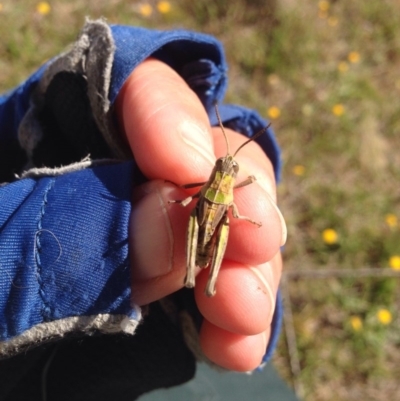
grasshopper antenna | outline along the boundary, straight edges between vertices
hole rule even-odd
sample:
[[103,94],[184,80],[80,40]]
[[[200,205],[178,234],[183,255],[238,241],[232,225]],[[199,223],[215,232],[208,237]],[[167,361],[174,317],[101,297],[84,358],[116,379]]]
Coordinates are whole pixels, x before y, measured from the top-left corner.
[[250,142],[253,141],[259,137],[265,132],[266,132],[271,125],[271,122],[270,124],[262,129],[245,142],[240,146],[239,147],[235,152],[233,156],[234,158],[239,151],[241,149]]
[[226,142],[227,150],[227,154],[230,154],[229,145],[229,143],[223,126],[220,115],[218,109],[216,102],[215,105],[214,105],[217,118],[219,124],[224,136]]

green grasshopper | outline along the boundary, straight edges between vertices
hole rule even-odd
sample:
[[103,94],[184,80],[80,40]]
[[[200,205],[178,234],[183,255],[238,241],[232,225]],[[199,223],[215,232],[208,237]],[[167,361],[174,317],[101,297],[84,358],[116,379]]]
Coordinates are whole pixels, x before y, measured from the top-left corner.
[[228,241],[229,225],[228,211],[231,207],[233,218],[242,219],[261,227],[261,223],[255,221],[248,217],[239,215],[238,209],[234,202],[233,189],[243,187],[252,183],[256,180],[255,176],[250,176],[242,182],[235,185],[235,180],[240,167],[234,158],[240,149],[263,134],[270,126],[264,128],[240,146],[233,155],[230,155],[229,143],[216,105],[215,107],[217,118],[226,142],[227,150],[226,156],[218,159],[207,182],[186,184],[180,187],[185,188],[203,187],[197,193],[182,200],[172,200],[168,203],[178,203],[185,207],[195,198],[199,199],[190,216],[186,240],[187,273],[184,282],[185,287],[191,288],[195,287],[195,267],[205,268],[210,265],[210,272],[205,291],[206,295],[210,297],[216,294],[216,281]]

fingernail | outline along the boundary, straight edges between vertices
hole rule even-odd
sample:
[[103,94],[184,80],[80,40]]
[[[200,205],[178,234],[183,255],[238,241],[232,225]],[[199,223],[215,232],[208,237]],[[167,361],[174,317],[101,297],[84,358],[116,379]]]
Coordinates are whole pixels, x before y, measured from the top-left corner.
[[[270,284],[266,278],[258,268],[254,267],[250,267],[250,269],[257,277],[263,284],[268,294],[270,305],[270,312],[271,310],[270,317],[272,321],[273,312],[275,310],[276,298],[276,297],[271,288]],[[271,271],[270,269],[267,270]]]
[[130,242],[130,255],[132,266],[132,275],[134,279],[141,280],[146,280],[167,274],[172,268],[173,246],[173,234],[171,224],[166,206],[166,200],[162,195],[158,186],[153,182],[142,185],[136,192],[136,198],[141,198],[133,202],[130,224],[130,233],[131,237]]
[[266,332],[264,332],[261,334],[263,339],[264,345],[264,347],[263,347],[266,351],[269,341],[269,334]]
[[286,223],[282,214],[280,210],[275,202],[272,197],[268,194],[268,196],[272,205],[276,211],[279,217],[281,225],[281,237],[280,246],[282,246],[286,243],[287,237],[287,228]]
[[215,164],[215,156],[213,152],[213,145],[210,134],[206,127],[202,127],[195,122],[189,119],[185,119],[178,125],[177,129],[185,143],[197,151],[199,154],[213,165]]

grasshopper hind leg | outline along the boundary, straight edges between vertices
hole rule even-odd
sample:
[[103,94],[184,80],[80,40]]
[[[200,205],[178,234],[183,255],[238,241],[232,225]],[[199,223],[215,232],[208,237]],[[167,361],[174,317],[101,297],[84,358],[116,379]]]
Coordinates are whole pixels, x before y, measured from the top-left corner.
[[216,293],[216,283],[218,275],[222,262],[225,252],[228,240],[229,230],[229,219],[227,215],[221,222],[218,229],[216,240],[216,245],[212,257],[209,276],[205,291],[205,294],[209,297],[213,297]]
[[196,208],[194,208],[190,215],[186,242],[187,246],[186,251],[187,269],[186,276],[184,281],[184,285],[189,288],[193,288],[195,285],[195,276],[196,262],[197,244],[198,240],[199,226],[197,221]]

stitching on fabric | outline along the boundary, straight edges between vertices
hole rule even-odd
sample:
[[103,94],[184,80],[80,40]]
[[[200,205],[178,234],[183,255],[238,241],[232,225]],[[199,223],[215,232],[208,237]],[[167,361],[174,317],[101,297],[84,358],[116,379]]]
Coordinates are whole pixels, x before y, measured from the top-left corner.
[[51,312],[50,303],[45,292],[44,288],[44,284],[41,276],[43,267],[41,263],[40,253],[42,249],[42,247],[40,239],[40,235],[43,230],[42,222],[44,215],[46,211],[46,207],[48,202],[48,195],[51,190],[54,186],[55,182],[55,178],[51,179],[44,193],[40,211],[40,216],[37,225],[37,231],[35,234],[35,257],[37,269],[37,278],[39,285],[39,295],[42,300],[43,304],[42,311],[42,315],[45,322],[51,319]]

